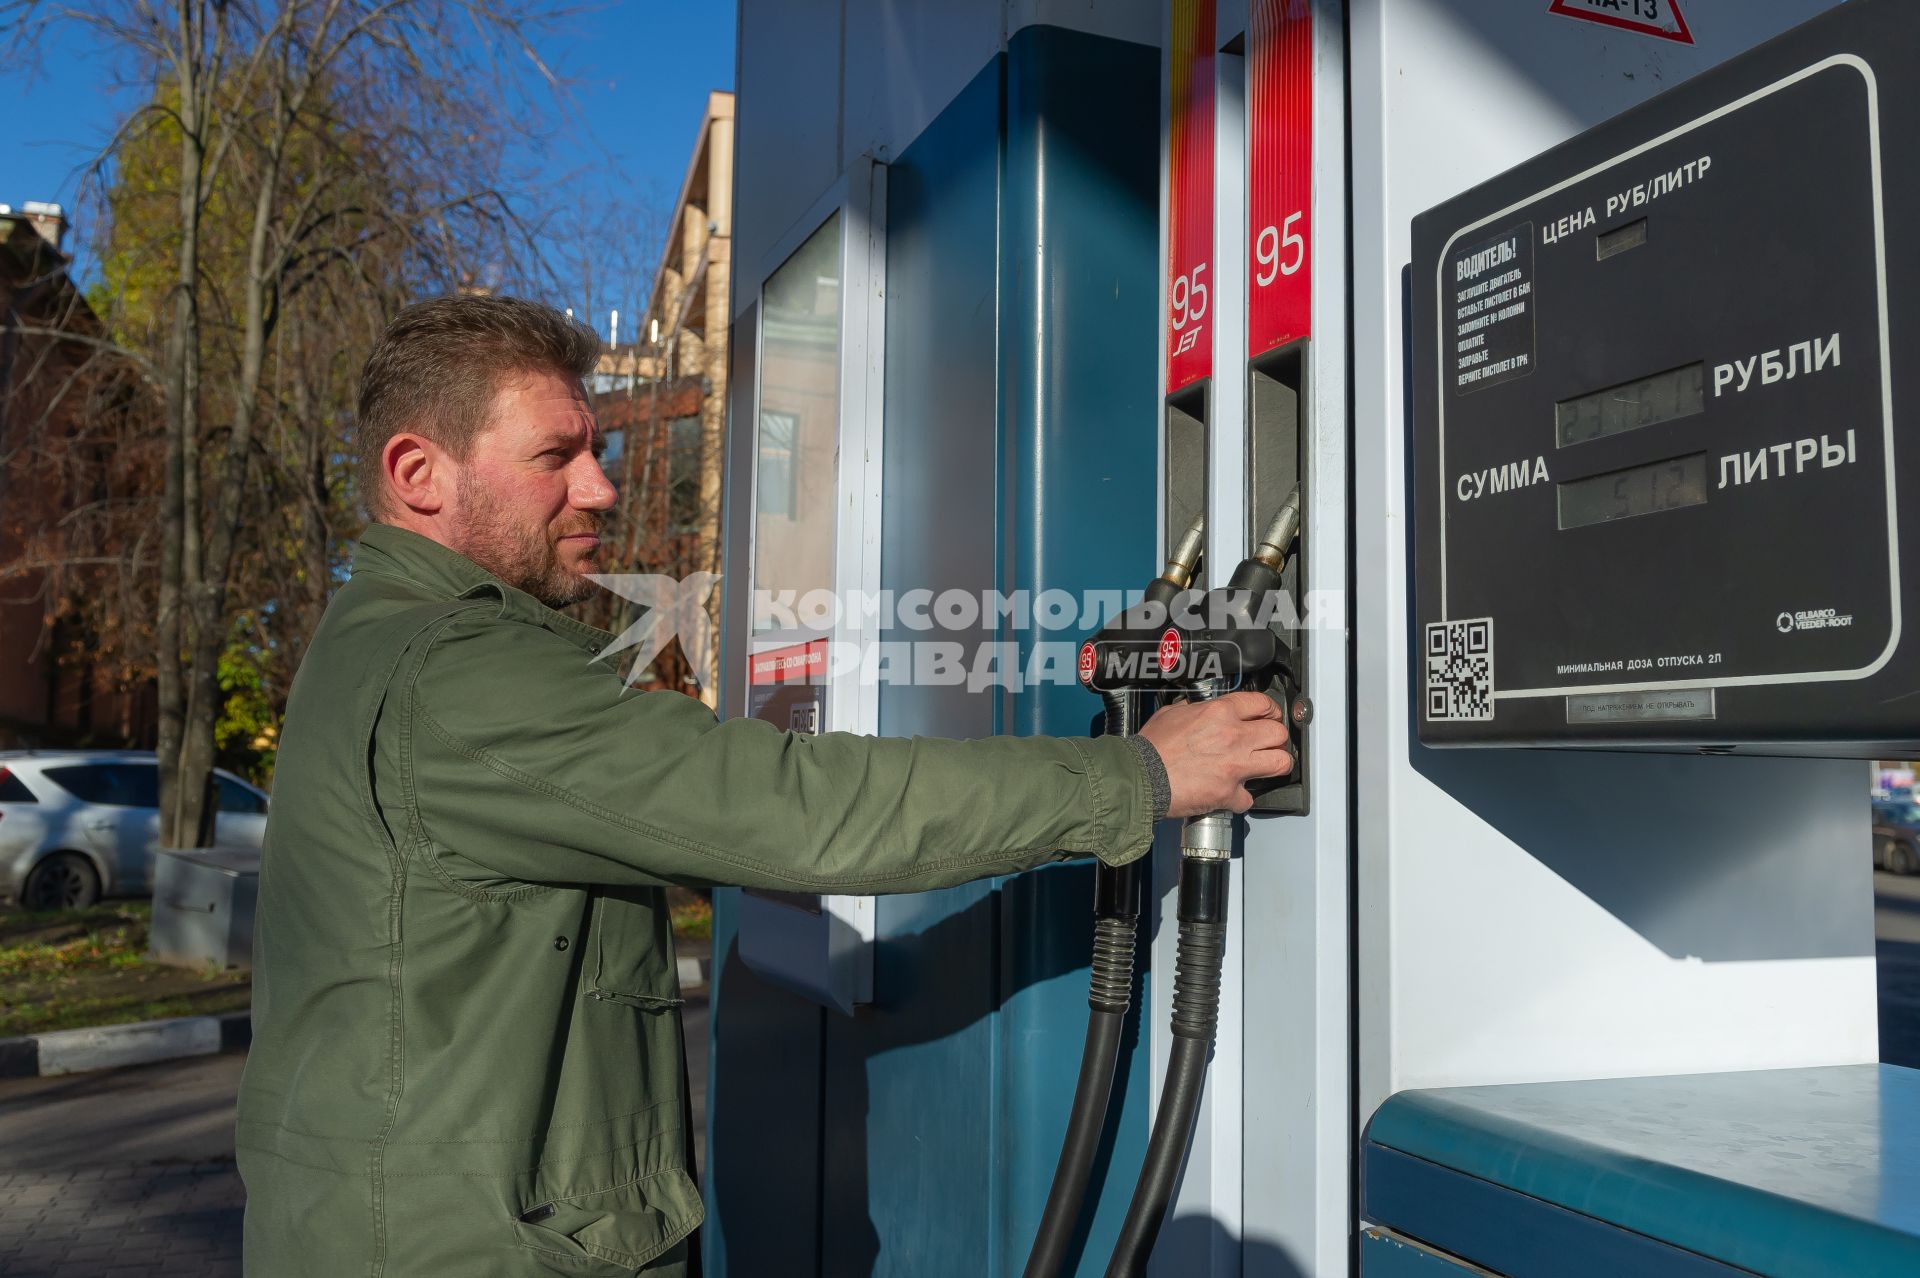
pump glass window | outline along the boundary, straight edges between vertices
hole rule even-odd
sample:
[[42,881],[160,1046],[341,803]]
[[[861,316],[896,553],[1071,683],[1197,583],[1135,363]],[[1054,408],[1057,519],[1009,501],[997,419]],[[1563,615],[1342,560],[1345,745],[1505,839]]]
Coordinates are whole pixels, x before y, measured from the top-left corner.
[[795,490],[794,446],[798,423],[796,415],[762,409],[759,418],[757,490],[758,496],[757,510],[763,519],[768,515],[794,519],[796,509]]
[[[794,591],[796,598],[832,587],[839,399],[841,259],[840,214],[834,214],[767,280],[763,289],[760,385],[757,437],[754,572],[757,591]],[[765,619],[756,618],[756,630],[767,628]]]

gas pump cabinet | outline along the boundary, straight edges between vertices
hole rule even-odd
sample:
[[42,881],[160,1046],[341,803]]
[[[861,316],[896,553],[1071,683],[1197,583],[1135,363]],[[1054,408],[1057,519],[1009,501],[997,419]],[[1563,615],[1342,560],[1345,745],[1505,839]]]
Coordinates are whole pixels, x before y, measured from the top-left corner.
[[1901,510],[1920,494],[1920,447],[1899,424],[1916,392],[1916,362],[1898,355],[1920,321],[1920,177],[1909,148],[1920,133],[1920,17],[1908,3],[1849,4],[1576,138],[1417,218],[1412,269],[1416,721],[1427,745],[1652,745],[1750,748],[1771,754],[1899,755],[1920,745],[1920,574],[1920,518]]

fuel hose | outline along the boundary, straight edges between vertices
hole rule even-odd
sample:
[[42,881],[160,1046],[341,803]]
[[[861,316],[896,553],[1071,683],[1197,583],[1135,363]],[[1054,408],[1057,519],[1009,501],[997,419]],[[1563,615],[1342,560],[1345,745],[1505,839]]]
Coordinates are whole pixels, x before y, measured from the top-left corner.
[[[1077,1082],[1059,1160],[1024,1273],[1026,1278],[1055,1278],[1064,1263],[1079,1222],[1093,1162],[1105,1124],[1115,1069],[1131,1002],[1138,916],[1141,912],[1148,858],[1142,857],[1120,867],[1102,864],[1096,869],[1094,938],[1089,987],[1089,1020]],[[1161,576],[1150,583],[1143,600],[1165,610],[1190,583],[1204,543],[1204,519],[1196,519],[1178,542]],[[1103,692],[1107,735],[1133,736],[1148,708],[1149,694],[1127,691]]]

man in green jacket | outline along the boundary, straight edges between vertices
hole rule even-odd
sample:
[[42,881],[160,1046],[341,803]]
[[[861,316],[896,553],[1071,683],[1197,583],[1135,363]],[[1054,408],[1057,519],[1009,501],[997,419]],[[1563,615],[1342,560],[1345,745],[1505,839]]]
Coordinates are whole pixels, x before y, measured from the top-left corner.
[[510,1278],[684,1274],[703,1207],[688,1168],[681,1024],[664,886],[729,884],[834,894],[932,889],[1088,854],[1119,864],[1146,853],[1155,818],[1250,805],[1244,782],[1288,770],[1285,728],[1267,698],[1250,693],[1161,712],[1136,739],[909,740],[787,733],[752,718],[718,722],[699,702],[676,693],[631,694],[599,655],[611,637],[553,610],[588,596],[612,489],[597,460],[602,441],[581,383],[600,353],[595,335],[548,308],[504,298],[452,298],[411,307],[390,326],[367,363],[359,409],[362,484],[374,518],[310,646],[291,692],[263,861],[256,940],[254,1038],[239,1101],[238,1157],[247,1188],[245,1263],[252,1278]]

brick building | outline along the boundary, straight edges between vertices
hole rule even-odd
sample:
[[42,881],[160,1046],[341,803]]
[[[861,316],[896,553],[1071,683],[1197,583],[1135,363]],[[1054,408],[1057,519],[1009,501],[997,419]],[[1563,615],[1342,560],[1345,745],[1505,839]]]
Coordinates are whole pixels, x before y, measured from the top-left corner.
[[[730,292],[734,95],[716,90],[708,95],[689,165],[668,225],[664,250],[631,345],[610,347],[592,386],[598,419],[609,437],[607,473],[623,491],[623,507],[629,514],[608,559],[610,571],[656,573],[678,577],[720,570],[723,451],[725,446]],[[688,671],[676,665],[681,655],[676,647],[663,655],[656,678],[641,678],[640,686],[678,686],[713,705],[717,680],[713,668]],[[707,604],[717,626],[718,591]],[[595,617],[603,624],[618,624],[619,617]]]
[[145,746],[154,742],[157,703],[151,673],[152,573],[141,566],[155,555],[145,489],[157,471],[159,394],[132,362],[105,345],[106,331],[69,274],[71,258],[62,250],[66,220],[58,205],[27,203],[17,210],[0,204],[0,748],[40,745]]

